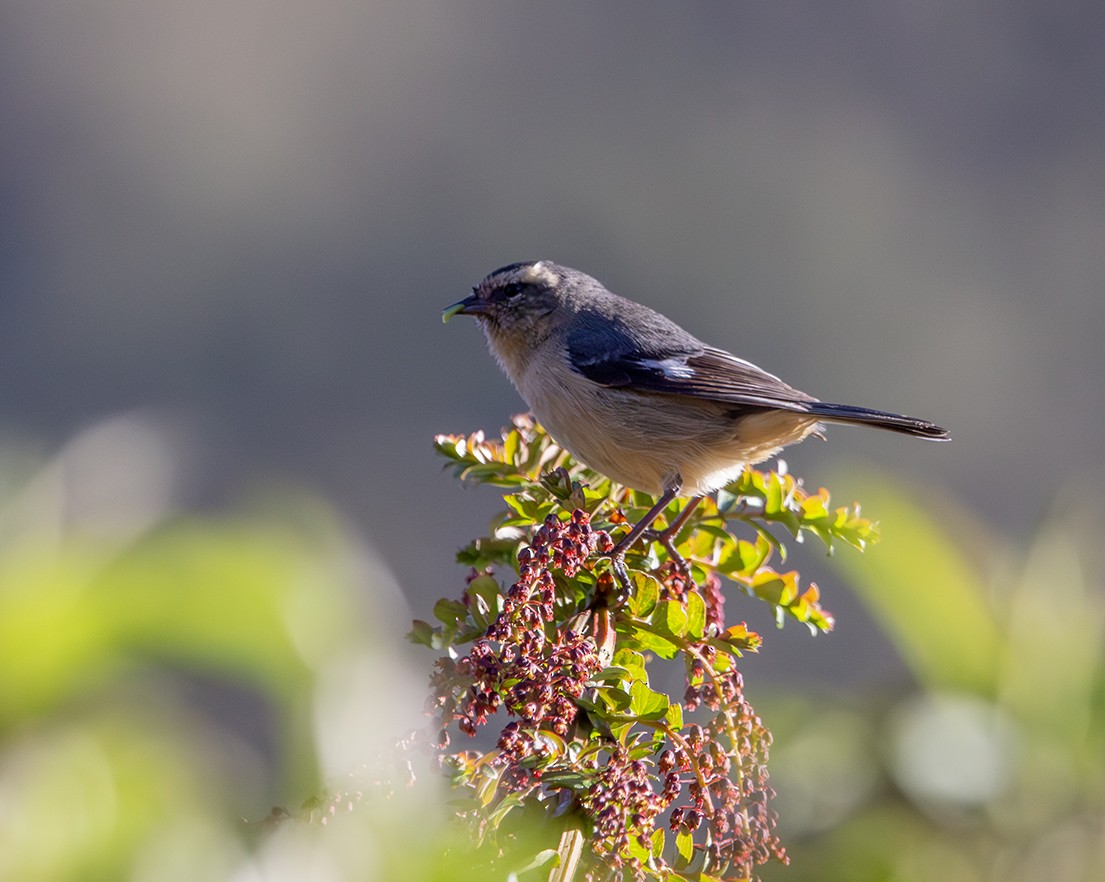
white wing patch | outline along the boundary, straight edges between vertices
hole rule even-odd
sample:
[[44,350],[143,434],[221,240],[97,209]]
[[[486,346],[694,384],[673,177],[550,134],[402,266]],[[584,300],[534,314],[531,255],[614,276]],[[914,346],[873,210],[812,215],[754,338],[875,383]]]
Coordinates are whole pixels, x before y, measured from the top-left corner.
[[639,359],[638,364],[647,369],[659,371],[666,376],[683,379],[692,379],[696,374],[694,368],[687,365],[685,357],[671,357],[662,359]]

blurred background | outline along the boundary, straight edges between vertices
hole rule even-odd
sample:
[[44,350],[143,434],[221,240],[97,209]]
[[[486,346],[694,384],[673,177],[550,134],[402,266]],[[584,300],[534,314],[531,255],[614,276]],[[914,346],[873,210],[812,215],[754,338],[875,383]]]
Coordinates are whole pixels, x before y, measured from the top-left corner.
[[496,431],[521,405],[471,323],[440,324],[439,313],[497,265],[542,257],[577,267],[821,398],[908,412],[949,426],[955,442],[936,446],[842,428],[787,453],[790,470],[882,521],[887,541],[862,559],[801,549],[792,558],[839,618],[835,634],[814,640],[794,626],[775,633],[766,609],[730,609],[766,634],[766,650],[747,664],[748,693],[776,734],[784,836],[796,854],[795,878],[910,879],[1100,878],[1105,871],[1105,709],[1100,552],[1105,426],[1105,54],[1105,7],[1091,2],[755,4],[361,2],[330,0],[51,3],[0,0],[0,664],[0,878],[263,878],[301,864],[248,849],[245,824],[335,783],[416,718],[430,658],[398,645],[410,619],[463,585],[453,556],[500,508],[493,492],[466,492],[444,476],[429,447],[435,432]]

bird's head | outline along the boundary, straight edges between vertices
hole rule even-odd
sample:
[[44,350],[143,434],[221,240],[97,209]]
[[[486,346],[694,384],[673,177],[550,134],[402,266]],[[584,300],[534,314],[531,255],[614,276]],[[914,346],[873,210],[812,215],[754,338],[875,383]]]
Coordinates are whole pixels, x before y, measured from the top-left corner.
[[544,336],[543,328],[549,324],[548,320],[564,303],[572,271],[545,260],[509,264],[492,272],[474,287],[471,295],[446,308],[441,315],[444,322],[459,314],[475,316],[489,336],[525,337],[532,343]]

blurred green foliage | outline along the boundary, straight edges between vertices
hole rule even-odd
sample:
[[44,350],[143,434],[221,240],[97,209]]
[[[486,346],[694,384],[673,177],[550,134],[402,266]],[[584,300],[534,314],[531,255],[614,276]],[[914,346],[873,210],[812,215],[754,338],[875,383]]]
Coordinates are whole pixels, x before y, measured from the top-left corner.
[[1094,882],[1105,878],[1105,587],[1101,496],[1082,485],[1063,492],[1031,541],[1016,545],[975,522],[953,502],[865,470],[839,476],[882,518],[884,540],[860,561],[842,555],[834,561],[901,654],[914,680],[855,697],[767,696],[759,703],[777,738],[773,766],[784,832],[793,863],[788,873],[765,872],[765,880],[913,880]]
[[[247,858],[246,844],[258,831],[246,819],[264,818],[272,804],[318,792],[321,774],[316,734],[320,682],[366,646],[367,628],[357,600],[360,551],[328,508],[304,495],[289,496],[253,515],[189,517],[138,505],[127,479],[104,479],[113,472],[111,444],[90,458],[79,441],[50,461],[32,468],[0,458],[5,493],[0,509],[0,880],[212,879],[231,875]],[[130,428],[115,426],[116,440],[131,440]],[[157,443],[147,433],[139,443]]]
[[[0,781],[0,877],[7,879],[124,879],[137,859],[157,861],[158,852],[188,854],[211,872],[235,843],[236,812],[257,813],[279,793],[309,792],[318,785],[309,732],[312,685],[320,657],[309,644],[349,642],[355,617],[329,558],[333,551],[301,528],[260,520],[213,518],[206,521],[169,521],[122,549],[86,538],[20,542],[0,548]],[[259,732],[275,725],[280,744],[248,743],[249,713],[260,714]],[[221,696],[230,704],[222,714],[202,705]]]

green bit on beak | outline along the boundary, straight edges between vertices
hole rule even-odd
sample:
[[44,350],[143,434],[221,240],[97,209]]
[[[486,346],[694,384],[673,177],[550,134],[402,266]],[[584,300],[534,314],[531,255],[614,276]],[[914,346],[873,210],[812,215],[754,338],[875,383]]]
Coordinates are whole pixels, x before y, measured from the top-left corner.
[[462,312],[465,308],[466,302],[462,300],[455,303],[447,307],[442,314],[442,322],[446,323],[456,315]]

